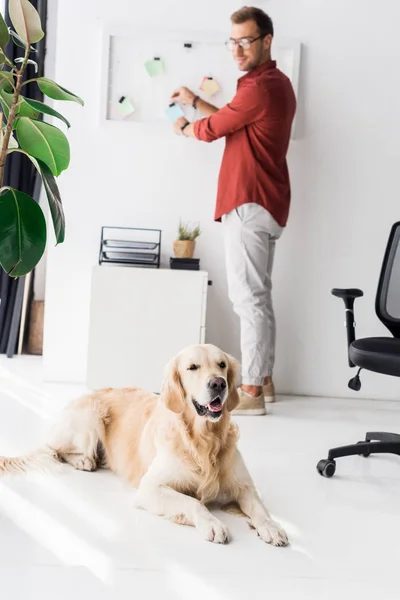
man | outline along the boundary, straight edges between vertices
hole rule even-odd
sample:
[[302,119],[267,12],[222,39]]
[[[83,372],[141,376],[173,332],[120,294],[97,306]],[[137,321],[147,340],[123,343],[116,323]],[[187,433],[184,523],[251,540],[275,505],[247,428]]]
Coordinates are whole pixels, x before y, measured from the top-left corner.
[[271,294],[271,277],[275,245],[287,222],[290,202],[290,184],[286,158],[296,106],[295,95],[289,79],[276,68],[276,62],[271,59],[271,46],[273,35],[273,25],[269,16],[258,8],[244,7],[232,15],[231,37],[227,44],[240,70],[248,73],[238,80],[237,92],[231,103],[220,109],[202,100],[187,88],[181,87],[173,93],[172,101],[197,108],[205,118],[190,124],[183,116],[176,121],[174,129],[177,134],[208,142],[225,137],[226,145],[220,173],[215,218],[223,223],[229,296],[240,321],[242,365],[242,384],[239,390],[240,404],[235,414],[265,415],[265,400],[274,402],[274,389],[272,378],[275,349],[275,320]]

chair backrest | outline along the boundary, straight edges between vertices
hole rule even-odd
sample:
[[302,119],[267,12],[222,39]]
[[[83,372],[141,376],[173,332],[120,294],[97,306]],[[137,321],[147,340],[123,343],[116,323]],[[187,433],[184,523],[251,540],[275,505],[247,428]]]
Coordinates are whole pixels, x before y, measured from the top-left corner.
[[383,261],[377,290],[375,306],[377,316],[386,327],[387,327],[394,337],[400,338],[400,222],[396,222],[392,227],[389,237]]

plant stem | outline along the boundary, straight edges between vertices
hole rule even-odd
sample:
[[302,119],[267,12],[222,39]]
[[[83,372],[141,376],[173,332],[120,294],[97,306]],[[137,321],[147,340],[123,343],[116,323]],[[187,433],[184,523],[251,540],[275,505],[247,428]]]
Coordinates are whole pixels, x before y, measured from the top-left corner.
[[4,57],[6,58],[6,61],[5,61],[7,65],[11,67],[14,71],[15,68],[15,65],[13,64],[11,60],[8,59],[8,57]]
[[32,78],[27,80],[22,83],[21,88],[26,85],[32,82],[34,82],[38,80],[40,78]]
[[[27,65],[30,53],[29,44],[25,53],[24,60],[19,70],[17,68],[17,82],[14,91],[12,105],[8,117],[7,124],[0,155],[0,188],[3,185],[4,173],[7,156],[9,142],[12,132],[13,125],[16,117],[16,110],[19,100],[21,91],[23,74]],[[0,124],[2,128],[2,121]]]

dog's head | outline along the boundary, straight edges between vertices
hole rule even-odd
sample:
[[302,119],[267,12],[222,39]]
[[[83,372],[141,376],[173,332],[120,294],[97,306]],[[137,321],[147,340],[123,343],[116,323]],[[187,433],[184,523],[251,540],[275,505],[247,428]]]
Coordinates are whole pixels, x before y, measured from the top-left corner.
[[178,354],[167,366],[161,397],[168,409],[176,413],[183,413],[185,409],[193,412],[194,416],[215,422],[220,419],[224,411],[233,411],[239,402],[236,384],[239,367],[238,361],[215,346],[208,344],[189,347]]

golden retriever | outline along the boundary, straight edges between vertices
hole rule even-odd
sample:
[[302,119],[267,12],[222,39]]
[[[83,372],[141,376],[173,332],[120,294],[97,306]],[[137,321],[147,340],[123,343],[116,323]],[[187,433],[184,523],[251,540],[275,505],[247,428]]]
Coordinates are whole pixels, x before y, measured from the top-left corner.
[[225,543],[230,539],[226,526],[209,511],[206,505],[213,501],[223,504],[236,503],[263,540],[276,546],[287,545],[287,536],[281,527],[273,521],[259,497],[237,447],[237,427],[230,421],[230,412],[239,404],[236,385],[238,362],[215,346],[207,344],[187,348],[177,355],[167,367],[160,397],[138,388],[101,390],[74,401],[64,410],[50,437],[46,446],[25,456],[14,458],[0,458],[0,473],[15,473],[48,467],[55,462],[65,462],[80,470],[92,471],[101,466],[106,466],[136,487],[135,505],[180,524],[195,526],[205,540],[217,543]]

